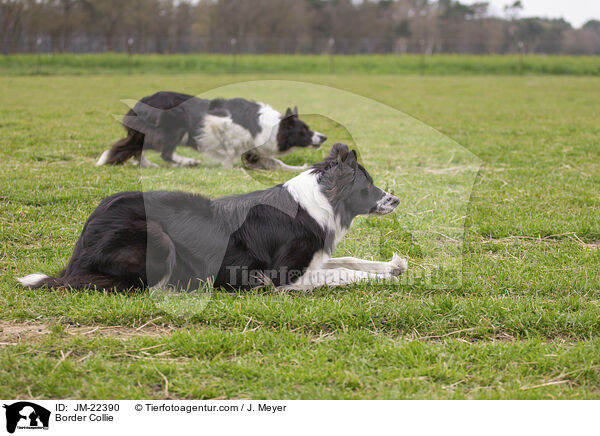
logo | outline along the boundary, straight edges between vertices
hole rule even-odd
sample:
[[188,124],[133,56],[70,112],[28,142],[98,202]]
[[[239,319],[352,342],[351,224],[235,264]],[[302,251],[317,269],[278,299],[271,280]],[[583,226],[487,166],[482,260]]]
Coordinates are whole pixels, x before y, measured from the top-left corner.
[[51,412],[43,407],[31,402],[22,401],[7,405],[2,405],[6,410],[6,428],[9,433],[14,433],[16,429],[48,429]]

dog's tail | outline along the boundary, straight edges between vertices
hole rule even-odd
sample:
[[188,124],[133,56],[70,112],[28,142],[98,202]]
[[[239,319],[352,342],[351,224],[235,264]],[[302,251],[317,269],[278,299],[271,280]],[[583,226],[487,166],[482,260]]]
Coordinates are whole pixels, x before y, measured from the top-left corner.
[[114,165],[121,164],[134,156],[140,156],[143,150],[144,138],[144,134],[133,130],[128,130],[128,136],[114,143],[111,148],[103,152],[96,164],[97,166],[106,165]]
[[106,275],[96,274],[86,274],[66,276],[61,273],[61,277],[51,277],[44,274],[34,273],[17,279],[23,287],[37,289],[46,286],[51,289],[63,289],[67,288],[78,289],[92,288],[110,290],[124,290],[132,288],[132,284],[128,281]]
[[26,276],[18,278],[17,279],[21,284],[22,286],[36,289],[45,285],[58,284],[57,279],[40,273],[33,273],[35,274],[30,274]]

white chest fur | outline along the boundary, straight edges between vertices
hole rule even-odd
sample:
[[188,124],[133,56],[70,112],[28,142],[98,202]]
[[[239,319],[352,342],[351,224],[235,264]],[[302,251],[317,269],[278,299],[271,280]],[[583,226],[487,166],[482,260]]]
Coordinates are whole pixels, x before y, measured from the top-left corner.
[[295,177],[289,180],[283,185],[298,204],[305,209],[312,218],[324,229],[330,231],[335,231],[336,227],[336,221],[334,212],[330,203],[322,192],[317,179],[317,175],[310,170],[301,173]]
[[229,117],[224,117],[208,115],[204,119],[204,127],[202,132],[199,136],[195,138],[200,150],[212,159],[223,164],[223,166],[231,167],[236,160],[245,152],[253,148],[254,141],[250,132],[245,128],[236,123]]
[[277,136],[279,129],[279,124],[281,120],[281,114],[270,106],[262,103],[260,103],[261,107],[258,113],[258,122],[261,130],[256,136],[254,140],[255,147],[256,147],[259,154],[270,156],[278,154],[277,140]]
[[260,103],[261,106],[257,114],[260,131],[253,137],[250,131],[242,125],[235,123],[231,117],[226,117],[210,115],[205,115],[202,133],[194,138],[200,150],[212,159],[221,163],[225,166],[230,167],[246,152],[250,150],[256,150],[259,154],[270,156],[277,154],[277,136],[281,114],[268,105]]

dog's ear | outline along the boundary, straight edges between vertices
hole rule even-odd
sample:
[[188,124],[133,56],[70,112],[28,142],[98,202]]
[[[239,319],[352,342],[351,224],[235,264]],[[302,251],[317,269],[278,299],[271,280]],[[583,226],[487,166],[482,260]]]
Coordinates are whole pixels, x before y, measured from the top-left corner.
[[348,165],[353,169],[356,170],[358,164],[357,161],[357,155],[355,150],[351,150],[348,154],[346,159],[343,161]]
[[288,107],[280,122],[280,125],[286,127],[292,127],[294,123],[295,117],[291,109]]
[[298,109],[296,105],[293,110],[293,114],[297,116],[298,114]]
[[349,167],[353,175],[356,171],[358,163],[357,162],[357,156],[355,151],[351,150],[343,157],[338,155],[338,169],[342,169],[343,167],[346,171]]
[[339,143],[335,143],[332,147],[329,154],[328,159],[335,159],[339,161],[337,162],[341,162],[343,161],[347,158],[349,151],[349,147],[345,144]]

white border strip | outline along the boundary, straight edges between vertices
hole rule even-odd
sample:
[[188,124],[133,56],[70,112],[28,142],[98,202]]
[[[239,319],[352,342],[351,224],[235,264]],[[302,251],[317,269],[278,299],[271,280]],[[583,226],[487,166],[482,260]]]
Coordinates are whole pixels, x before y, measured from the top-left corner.
[[[525,435],[540,434],[549,435],[597,433],[597,418],[598,403],[594,401],[354,401],[259,401],[252,400],[218,401],[201,400],[195,401],[72,401],[57,401],[33,400],[32,402],[51,411],[49,427],[42,435],[78,435],[137,434],[145,436],[155,435],[214,434],[237,435],[342,434],[346,435],[391,434],[421,435],[425,434],[446,435]],[[41,434],[28,429],[16,427],[15,435]],[[0,424],[5,435],[7,417],[1,412]],[[9,405],[19,400],[7,400],[0,403]]]

